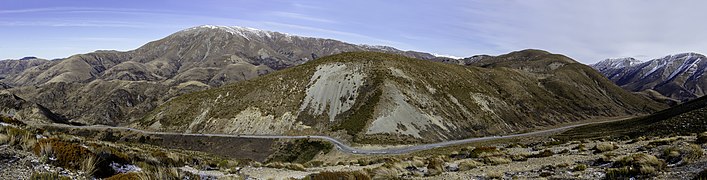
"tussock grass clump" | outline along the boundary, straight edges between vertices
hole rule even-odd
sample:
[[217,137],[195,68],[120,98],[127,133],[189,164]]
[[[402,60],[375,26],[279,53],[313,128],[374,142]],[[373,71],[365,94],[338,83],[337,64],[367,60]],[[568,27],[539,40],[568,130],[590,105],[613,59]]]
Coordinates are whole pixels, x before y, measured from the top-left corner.
[[594,148],[595,152],[603,153],[604,152],[612,151],[618,148],[618,146],[616,143],[612,142],[603,142],[596,144],[596,146]]
[[33,150],[35,155],[41,155],[43,145],[50,144],[54,155],[56,156],[56,161],[51,162],[58,166],[71,169],[75,169],[77,170],[81,168],[81,165],[84,159],[96,156],[91,151],[84,147],[75,143],[63,141],[56,139],[41,139],[39,142],[40,145],[35,145]]
[[304,178],[306,180],[329,180],[333,179],[342,180],[370,180],[371,178],[369,174],[365,171],[361,171],[341,172],[333,172],[325,171],[327,172],[322,172],[314,174],[312,174]]
[[661,158],[665,159],[668,163],[672,164],[681,163],[688,163],[693,162],[698,159],[704,155],[704,151],[699,145],[693,144],[680,144],[678,145],[672,146],[664,149]]
[[583,171],[587,169],[588,167],[587,165],[583,164],[579,164],[577,165],[572,169],[575,171]]
[[10,141],[10,137],[8,135],[4,134],[0,134],[0,145],[6,144]]
[[653,175],[660,171],[664,170],[666,167],[666,163],[663,161],[652,155],[641,153],[636,154],[628,155],[615,162],[613,168],[610,168],[607,172],[607,177],[611,179],[617,179],[634,177],[641,176],[648,176]]
[[514,154],[510,155],[511,160],[516,161],[526,161],[529,159],[527,158],[531,156],[531,154],[527,153],[521,153],[517,154]]
[[424,167],[425,165],[424,161],[420,159],[414,158],[413,158],[411,162],[413,166],[417,167],[418,168]]
[[484,163],[491,165],[494,165],[507,164],[511,162],[511,160],[507,158],[503,157],[488,157],[484,158]]
[[427,167],[428,171],[427,175],[432,176],[438,175],[444,172],[444,160],[440,158],[429,158],[428,161]]
[[395,168],[384,167],[382,166],[372,170],[372,179],[401,179],[400,177],[401,171]]
[[57,172],[33,172],[29,179],[32,180],[71,180],[71,178],[64,176],[59,175]]
[[27,125],[23,122],[15,119],[14,118],[2,115],[0,115],[0,122],[1,122],[18,126],[24,126]]
[[98,162],[96,157],[95,156],[91,156],[87,158],[86,158],[81,162],[80,167],[81,171],[83,172],[85,177],[89,178],[92,177],[97,170],[98,169],[97,166]]
[[304,171],[306,170],[304,166],[302,164],[296,163],[289,163],[291,164],[286,164],[286,168],[292,170],[300,171]]
[[486,175],[488,179],[503,179],[504,175],[504,173],[502,172],[497,171],[493,171],[486,174]]
[[37,136],[31,133],[25,133],[27,134],[23,134],[20,141],[21,148],[26,151],[32,150],[37,142],[36,137]]
[[484,157],[496,155],[500,153],[500,150],[493,146],[485,147],[487,146],[483,146],[481,147],[477,147],[473,149],[473,150],[469,152],[469,157],[476,158],[482,158]]
[[459,167],[459,171],[465,171],[476,168],[485,164],[482,163],[474,160],[466,159],[465,159],[460,161],[458,167]]

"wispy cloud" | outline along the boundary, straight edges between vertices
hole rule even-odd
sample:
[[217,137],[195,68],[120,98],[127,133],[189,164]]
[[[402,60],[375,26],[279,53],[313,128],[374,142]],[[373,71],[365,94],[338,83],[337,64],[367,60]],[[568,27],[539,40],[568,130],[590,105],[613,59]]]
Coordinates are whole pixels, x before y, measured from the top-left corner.
[[336,23],[336,21],[331,20],[327,19],[309,16],[304,14],[289,12],[271,12],[269,13],[276,16],[283,17],[293,19],[297,19],[301,20],[317,22],[328,23]]
[[[402,45],[407,45],[407,44],[399,42],[383,39],[381,39],[365,35],[349,32],[333,30],[314,27],[284,23],[274,22],[263,22],[263,24],[282,28],[287,29],[294,29],[308,31],[313,32],[317,32],[314,34],[321,35],[331,37],[338,37],[341,39],[339,40],[356,39],[360,43],[369,43],[377,45],[387,45],[391,46]],[[349,41],[352,42],[357,42],[355,41]]]
[[9,27],[32,26],[60,27],[113,27],[142,28],[153,27],[153,25],[145,23],[132,22],[118,21],[97,21],[75,20],[42,20],[20,21],[6,21],[0,20],[0,27]]

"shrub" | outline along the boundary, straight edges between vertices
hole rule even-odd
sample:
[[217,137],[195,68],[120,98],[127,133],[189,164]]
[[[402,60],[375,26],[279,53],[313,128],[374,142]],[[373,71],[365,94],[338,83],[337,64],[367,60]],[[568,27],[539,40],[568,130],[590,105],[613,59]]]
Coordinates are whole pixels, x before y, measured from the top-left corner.
[[418,168],[424,167],[425,165],[425,163],[421,160],[417,159],[413,159],[412,161],[412,165]]
[[444,160],[443,160],[440,158],[429,158],[428,161],[427,167],[428,171],[428,175],[433,176],[440,174],[443,172],[444,172]]
[[98,163],[95,156],[91,156],[89,157],[84,159],[80,165],[81,171],[83,171],[85,176],[90,179],[90,177],[92,177],[96,171],[97,169],[97,165]]
[[272,162],[265,165],[265,167],[280,169],[283,169],[281,168],[285,167],[284,163],[278,162]]
[[572,149],[574,150],[583,151],[587,150],[586,145],[584,144],[580,144],[574,148]]
[[10,141],[10,137],[5,134],[0,134],[0,145],[8,143]]
[[507,158],[501,157],[488,157],[484,158],[484,163],[491,165],[494,165],[507,164],[511,162],[511,160]]
[[59,175],[57,172],[33,172],[29,179],[32,180],[71,180],[71,178],[64,176]]
[[94,154],[86,148],[74,143],[61,141],[57,139],[43,139],[39,141],[39,145],[34,145],[34,151],[35,155],[40,155],[41,149],[43,148],[39,147],[43,144],[51,144],[56,160],[52,163],[58,166],[71,169],[80,169],[81,164],[85,158],[94,156]]
[[321,167],[325,164],[324,163],[323,161],[309,161],[311,162],[307,162],[305,165],[308,167]]
[[518,154],[514,154],[510,156],[511,160],[516,161],[527,161],[528,157],[532,155],[529,154],[527,153],[522,153]]
[[23,150],[27,151],[32,150],[36,143],[37,143],[36,136],[33,134],[29,133],[25,133],[25,134],[21,136],[21,144],[20,144]]
[[503,179],[504,175],[504,173],[503,172],[493,171],[486,174],[486,176],[490,179]]
[[587,169],[587,165],[583,164],[579,164],[577,165],[572,169],[575,171],[583,171]]
[[638,153],[626,156],[625,156],[618,161],[614,162],[614,168],[610,168],[607,172],[607,177],[611,179],[617,179],[635,177],[641,175],[645,176],[654,175],[656,172],[664,170],[667,164],[654,156],[642,153]]
[[399,177],[400,172],[397,169],[393,168],[379,167],[374,169],[373,170],[373,179],[400,179],[400,175]]
[[476,168],[476,167],[481,166],[484,164],[482,163],[474,160],[466,159],[465,160],[461,160],[459,163],[459,171],[465,171]]
[[693,144],[679,144],[681,145],[672,146],[664,149],[663,151],[662,158],[666,160],[670,164],[678,163],[682,161],[685,163],[693,162],[703,156],[704,151],[699,145]]
[[297,163],[293,163],[291,164],[287,164],[286,168],[289,169],[299,171],[303,171],[307,170],[305,168],[302,164]]
[[470,157],[474,158],[478,158],[487,156],[491,154],[494,154],[500,151],[495,147],[492,146],[488,147],[483,146],[481,147],[477,147],[472,150],[469,154]]
[[22,126],[27,125],[21,121],[15,119],[11,117],[3,116],[5,115],[0,115],[0,121],[4,123],[10,124],[18,126]]
[[618,147],[619,146],[612,142],[602,142],[597,144],[594,149],[597,152],[606,152],[614,150],[618,148]]
[[322,172],[314,174],[309,175],[308,178],[312,180],[328,180],[332,179],[343,180],[369,180],[372,178],[364,171],[354,171],[350,172]]

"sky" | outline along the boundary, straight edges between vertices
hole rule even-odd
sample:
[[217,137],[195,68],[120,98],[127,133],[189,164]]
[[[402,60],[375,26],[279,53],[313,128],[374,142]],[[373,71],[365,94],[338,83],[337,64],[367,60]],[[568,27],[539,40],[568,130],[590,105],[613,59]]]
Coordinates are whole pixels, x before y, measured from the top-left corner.
[[707,53],[707,10],[707,1],[697,0],[416,0],[173,0],[64,0],[0,0],[0,59],[17,59],[27,56],[34,56],[47,59],[62,58],[76,54],[92,52],[96,50],[132,50],[148,42],[160,39],[180,30],[201,25],[241,26],[305,36],[329,38],[356,44],[385,45],[404,50],[413,50],[448,56],[465,57],[481,54],[497,55],[528,48],[545,50],[555,53],[564,54],[582,63],[593,63],[607,58],[632,57],[642,60],[662,57],[666,55],[685,52]]

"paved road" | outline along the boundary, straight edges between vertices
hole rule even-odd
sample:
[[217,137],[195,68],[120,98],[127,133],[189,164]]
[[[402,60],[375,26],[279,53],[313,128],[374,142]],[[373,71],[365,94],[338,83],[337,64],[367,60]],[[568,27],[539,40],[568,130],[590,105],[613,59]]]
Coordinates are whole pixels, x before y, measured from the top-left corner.
[[[294,136],[272,135],[243,135],[221,134],[207,134],[185,133],[162,132],[148,131],[125,127],[116,127],[99,125],[87,126],[75,126],[63,124],[47,124],[42,126],[64,127],[68,128],[81,129],[106,130],[107,129],[126,130],[138,132],[146,134],[161,135],[173,135],[192,136],[215,137],[249,138],[274,139],[320,139],[328,141],[334,144],[338,150],[348,153],[357,154],[401,154],[441,147],[451,146],[468,143],[485,141],[521,137],[537,135],[541,134],[558,132],[572,128],[585,125],[599,123],[608,122],[610,121],[604,121],[600,122],[593,122],[566,126],[550,129],[520,134],[516,134],[500,136],[493,136],[472,138],[434,143],[392,148],[380,149],[358,149],[347,145],[334,138],[327,136]],[[612,120],[613,121],[619,121],[627,118]],[[7,125],[1,123],[0,125]]]

